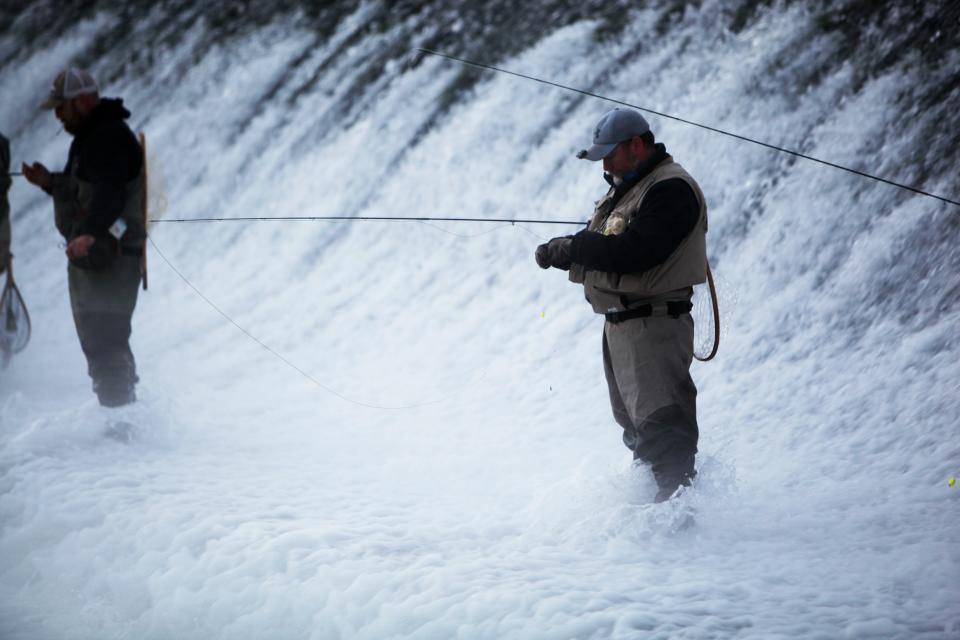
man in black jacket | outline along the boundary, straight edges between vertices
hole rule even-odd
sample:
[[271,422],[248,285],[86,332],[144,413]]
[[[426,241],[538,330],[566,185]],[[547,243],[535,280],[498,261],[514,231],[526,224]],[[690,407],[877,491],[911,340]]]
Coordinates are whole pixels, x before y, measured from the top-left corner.
[[579,158],[602,162],[610,189],[598,203],[588,228],[573,236],[557,238],[536,248],[537,265],[569,270],[570,281],[583,284],[586,297],[596,312],[604,315],[603,359],[613,413],[623,430],[623,440],[636,459],[650,464],[659,488],[655,501],[666,501],[682,486],[688,485],[695,474],[694,463],[697,449],[696,388],[688,371],[693,357],[693,322],[690,316],[692,287],[706,280],[706,244],[707,212],[705,199],[695,180],[667,153],[663,144],[657,144],[644,117],[631,109],[615,109],[604,116],[595,129],[593,146],[577,154]]
[[40,163],[24,164],[22,170],[26,179],[53,196],[56,226],[67,242],[68,278],[72,311],[81,346],[88,363],[88,372],[101,405],[115,408],[135,401],[136,365],[129,343],[132,313],[135,307],[141,275],[141,261],[145,232],[142,210],[144,186],[142,149],[125,121],[130,115],[119,99],[100,99],[97,84],[88,72],[72,67],[60,73],[55,80],[48,98],[40,108],[53,109],[66,130],[74,137],[63,173],[52,173]]

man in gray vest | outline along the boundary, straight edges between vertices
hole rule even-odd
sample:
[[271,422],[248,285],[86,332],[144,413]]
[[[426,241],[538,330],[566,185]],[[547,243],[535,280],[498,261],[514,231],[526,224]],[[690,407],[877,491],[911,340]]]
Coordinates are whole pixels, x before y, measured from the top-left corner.
[[145,235],[142,208],[144,190],[141,147],[125,121],[130,115],[120,99],[100,99],[98,86],[91,75],[82,69],[70,68],[60,73],[54,81],[48,98],[39,106],[53,111],[73,138],[65,168],[60,174],[51,172],[41,164],[23,165],[22,170],[26,179],[52,196],[57,228],[66,241],[68,281],[72,312],[81,346],[88,363],[88,372],[101,405],[108,407],[122,406],[135,401],[136,365],[129,343],[132,313],[135,307],[141,275],[140,261]]
[[11,229],[9,217],[10,211],[8,196],[8,192],[11,185],[11,179],[9,175],[10,163],[10,152],[8,140],[0,133],[0,275],[6,270],[10,256],[11,234]]
[[591,148],[579,152],[578,158],[602,162],[610,190],[598,201],[588,228],[575,235],[557,238],[536,248],[538,266],[569,270],[569,280],[583,285],[587,299],[595,311],[605,316],[602,353],[614,418],[623,429],[623,441],[635,458],[650,465],[659,489],[654,501],[663,502],[692,481],[697,447],[696,389],[689,372],[693,355],[692,286],[706,281],[706,250],[707,210],[704,197],[695,180],[656,142],[645,118],[631,109],[615,109],[604,115],[595,129]]

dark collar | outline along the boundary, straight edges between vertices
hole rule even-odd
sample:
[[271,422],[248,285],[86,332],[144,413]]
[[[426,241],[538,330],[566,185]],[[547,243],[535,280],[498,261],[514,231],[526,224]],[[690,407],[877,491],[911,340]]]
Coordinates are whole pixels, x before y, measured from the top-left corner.
[[112,121],[122,121],[131,116],[130,112],[124,107],[122,99],[118,99],[102,98],[99,103],[90,113],[77,132],[77,138],[96,128],[102,123]]

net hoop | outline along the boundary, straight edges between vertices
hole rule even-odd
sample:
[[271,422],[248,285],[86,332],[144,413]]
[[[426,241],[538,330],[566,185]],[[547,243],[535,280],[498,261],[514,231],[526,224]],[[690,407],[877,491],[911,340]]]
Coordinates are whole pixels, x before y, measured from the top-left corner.
[[713,276],[709,264],[707,264],[706,271],[708,287],[710,293],[713,321],[713,326],[714,336],[712,348],[707,356],[701,357],[694,349],[694,357],[701,362],[707,362],[713,359],[717,354],[719,348],[720,338],[720,318],[717,293]]
[[[29,342],[32,331],[31,321],[27,307],[13,277],[13,258],[10,254],[7,259],[6,272],[6,282],[0,299],[0,318],[0,347],[7,358],[24,350]],[[8,314],[14,320],[22,317],[23,325],[22,329],[17,323],[12,331],[7,331]]]

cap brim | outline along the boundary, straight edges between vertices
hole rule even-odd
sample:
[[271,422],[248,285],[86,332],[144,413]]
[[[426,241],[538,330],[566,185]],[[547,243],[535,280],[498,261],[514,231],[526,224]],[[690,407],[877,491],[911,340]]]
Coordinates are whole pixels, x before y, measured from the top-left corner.
[[611,143],[609,144],[595,144],[588,148],[589,149],[582,150],[577,154],[577,158],[581,159],[585,159],[593,161],[597,161],[601,160],[611,153],[617,145],[619,143]]
[[49,98],[39,104],[38,108],[42,110],[51,110],[55,109],[59,106],[67,100],[59,99]]

